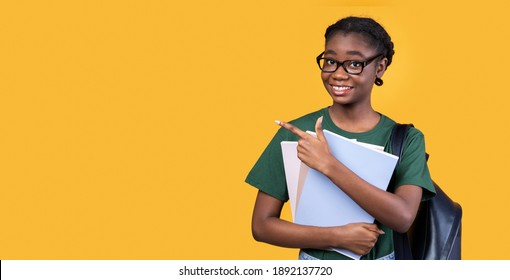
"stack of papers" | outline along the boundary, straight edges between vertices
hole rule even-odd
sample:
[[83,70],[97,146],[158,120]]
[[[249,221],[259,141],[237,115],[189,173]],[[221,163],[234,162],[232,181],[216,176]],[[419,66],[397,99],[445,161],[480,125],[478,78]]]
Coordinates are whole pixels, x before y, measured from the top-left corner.
[[[347,224],[360,222],[373,223],[375,219],[364,210],[323,174],[303,164],[297,157],[297,142],[284,140],[281,144],[290,203],[294,223],[315,226],[339,226]],[[333,155],[348,168],[369,183],[382,190],[386,190],[398,160],[397,156],[382,151],[380,147],[352,140],[324,129],[324,134]],[[339,248],[330,249],[354,259],[359,259],[361,256],[347,250]]]

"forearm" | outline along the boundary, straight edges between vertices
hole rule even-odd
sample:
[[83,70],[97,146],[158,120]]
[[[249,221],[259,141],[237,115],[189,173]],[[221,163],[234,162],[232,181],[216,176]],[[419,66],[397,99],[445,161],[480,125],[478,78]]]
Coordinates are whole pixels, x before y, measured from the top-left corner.
[[384,191],[372,185],[365,181],[350,170],[340,162],[335,159],[328,159],[322,171],[328,178],[360,206],[377,220],[383,224],[399,232],[405,232],[409,228],[413,221],[416,213],[416,207],[398,195]]
[[291,248],[303,248],[326,249],[340,245],[340,240],[333,241],[332,235],[332,228],[322,227],[306,226],[292,223],[276,217],[268,217],[261,221],[253,220],[252,229],[255,240],[279,246]]
[[293,248],[307,248],[324,249],[338,246],[338,240],[343,237],[331,228],[315,227],[295,224],[280,218],[281,213],[284,203],[281,201],[263,192],[259,191],[255,205],[252,220],[252,233],[254,238],[259,241],[279,246]]
[[283,247],[324,249],[335,248],[344,248],[361,255],[366,254],[375,244],[379,235],[383,233],[375,224],[359,223],[333,227],[323,227],[307,226],[296,224],[280,219],[281,210],[283,206],[283,202],[259,191],[256,201],[252,219],[252,231],[253,235],[256,240]]

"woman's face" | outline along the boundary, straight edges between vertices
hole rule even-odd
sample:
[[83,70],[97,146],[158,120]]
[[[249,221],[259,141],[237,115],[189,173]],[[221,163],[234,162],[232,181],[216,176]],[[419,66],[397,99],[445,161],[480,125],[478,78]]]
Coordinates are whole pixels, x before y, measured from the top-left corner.
[[[384,72],[387,59],[376,59],[364,67],[362,73],[357,75],[349,74],[340,66],[335,72],[331,73],[322,72],[321,76],[325,87],[335,103],[343,105],[366,105],[370,106],[370,95],[376,76],[381,77]],[[364,62],[378,55],[375,48],[371,46],[363,36],[357,33],[351,33],[347,34],[339,32],[330,37],[325,46],[324,58],[331,59],[341,62],[348,60],[354,60]]]

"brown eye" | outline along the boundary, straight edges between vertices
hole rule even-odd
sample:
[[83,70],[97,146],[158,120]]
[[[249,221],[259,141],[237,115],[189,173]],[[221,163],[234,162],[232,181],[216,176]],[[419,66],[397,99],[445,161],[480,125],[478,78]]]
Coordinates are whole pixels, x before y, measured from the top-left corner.
[[329,59],[325,58],[325,61],[326,65],[332,66],[336,65],[337,61],[333,60],[334,59]]
[[359,68],[363,67],[363,62],[357,61],[349,61],[349,63],[347,64],[349,68]]

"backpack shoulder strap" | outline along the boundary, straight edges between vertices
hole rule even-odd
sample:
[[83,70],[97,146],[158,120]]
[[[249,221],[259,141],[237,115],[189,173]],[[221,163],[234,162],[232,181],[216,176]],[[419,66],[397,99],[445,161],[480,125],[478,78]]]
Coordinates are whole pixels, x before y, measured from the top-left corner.
[[[393,127],[390,140],[391,146],[390,144],[392,154],[393,154],[399,157],[397,164],[397,167],[400,162],[406,137],[409,130],[414,125],[410,124],[397,124]],[[412,260],[413,257],[409,240],[407,233],[399,233],[395,231],[393,233],[393,239],[395,255],[395,259],[400,260]],[[393,183],[395,174],[394,172],[391,182]]]
[[393,128],[390,140],[391,144],[391,148],[392,154],[393,154],[399,157],[399,159],[397,164],[400,163],[400,158],[402,154],[403,150],[404,143],[407,136],[407,134],[410,128],[415,126],[412,124],[401,124],[397,123]]

